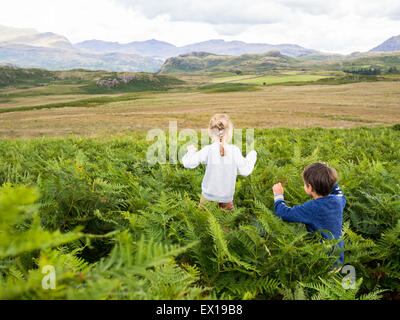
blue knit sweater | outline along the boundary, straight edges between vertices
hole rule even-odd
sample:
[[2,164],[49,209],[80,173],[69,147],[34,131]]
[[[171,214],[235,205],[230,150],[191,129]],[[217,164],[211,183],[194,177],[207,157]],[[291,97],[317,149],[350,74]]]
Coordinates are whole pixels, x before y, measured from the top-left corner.
[[[334,239],[339,239],[342,235],[343,211],[346,204],[346,198],[337,183],[336,183],[330,195],[324,197],[309,201],[301,205],[290,207],[287,206],[283,197],[276,197],[274,208],[276,215],[280,217],[285,221],[292,222],[300,222],[305,224],[307,231],[312,232],[312,233],[318,230],[327,230],[331,232]],[[334,265],[338,264],[342,265],[344,261],[344,255],[342,249],[345,246],[342,239],[338,244],[340,252],[340,257]],[[331,235],[329,233],[321,231],[321,234],[327,239],[331,239]]]

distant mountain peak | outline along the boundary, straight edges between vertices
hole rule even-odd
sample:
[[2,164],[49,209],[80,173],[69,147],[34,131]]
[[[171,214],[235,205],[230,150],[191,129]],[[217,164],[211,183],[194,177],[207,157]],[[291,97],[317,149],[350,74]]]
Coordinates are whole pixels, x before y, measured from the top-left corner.
[[11,40],[22,36],[33,35],[40,33],[34,29],[29,28],[17,28],[0,25],[0,42],[10,41]]
[[400,35],[396,36],[393,36],[376,47],[370,50],[370,52],[391,52],[400,51]]
[[47,32],[41,33],[33,29],[28,29],[12,28],[0,26],[0,42],[10,45],[24,45],[36,47],[50,48],[54,48],[71,49],[72,45],[66,37],[51,32]]

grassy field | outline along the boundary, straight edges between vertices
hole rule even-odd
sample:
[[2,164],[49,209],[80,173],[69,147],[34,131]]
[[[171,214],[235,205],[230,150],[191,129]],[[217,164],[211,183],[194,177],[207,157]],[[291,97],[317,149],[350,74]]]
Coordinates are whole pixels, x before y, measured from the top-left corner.
[[[99,71],[76,70],[64,72],[49,72],[41,70],[30,70],[3,68],[3,81],[0,87],[0,138],[81,135],[93,136],[144,131],[154,128],[167,128],[170,120],[178,121],[178,127],[200,129],[206,126],[212,114],[225,112],[231,115],[236,127],[253,127],[260,128],[283,127],[303,128],[315,126],[322,127],[347,128],[358,126],[391,125],[400,122],[399,75],[370,76],[346,75],[337,71],[324,71],[306,72],[299,70],[276,70],[266,73],[247,73],[239,75],[233,72],[217,72],[205,74],[184,73],[171,76],[140,73],[114,73]],[[117,87],[98,86],[95,81],[109,81],[113,79],[120,81]],[[125,84],[122,80],[126,77],[134,77],[133,81]]]
[[[3,220],[0,226],[0,299],[300,299],[399,299],[400,233],[400,171],[398,142],[400,137],[400,88],[398,75],[386,79],[358,77],[327,79],[321,74],[306,75],[296,71],[285,75],[265,75],[251,80],[249,75],[233,77],[234,83],[213,83],[214,78],[232,78],[232,74],[189,74],[172,77],[146,75],[128,84],[123,83],[117,88],[98,88],[94,79],[54,84],[47,74],[33,74],[44,81],[41,87],[33,87],[18,77],[14,87],[4,86],[0,91],[0,210]],[[145,159],[150,142],[146,141],[146,131],[156,128],[167,129],[170,121],[177,121],[178,130],[206,128],[210,118],[214,113],[229,113],[236,128],[255,128],[255,145],[258,155],[255,171],[248,177],[238,177],[234,201],[235,207],[230,215],[212,206],[203,211],[198,206],[204,167],[188,171],[179,164],[152,165]],[[345,262],[357,269],[356,289],[344,290],[341,282],[343,274],[329,272],[337,257],[326,254],[336,240],[321,242],[317,234],[311,238],[303,224],[284,223],[274,215],[271,186],[278,181],[284,182],[286,199],[291,207],[309,200],[303,190],[302,171],[307,164],[318,161],[327,162],[338,170],[339,182],[347,199],[344,215],[343,238],[345,242]],[[43,290],[41,269],[49,265],[55,266],[57,273],[57,290]],[[273,86],[258,85],[267,81],[285,80],[285,84],[275,82]],[[101,80],[122,79],[115,75],[105,75]],[[321,77],[314,84],[310,77]],[[289,85],[286,78],[297,79]],[[99,75],[82,73],[86,77]]]
[[[358,126],[391,125],[400,122],[400,87],[398,82],[381,81],[383,82],[365,82],[341,85],[322,85],[261,87],[256,91],[216,92],[190,90],[181,92],[144,92],[131,95],[122,95],[100,98],[87,102],[85,99],[59,105],[53,104],[44,109],[0,113],[0,138],[20,137],[63,136],[71,134],[92,136],[127,133],[134,131],[146,131],[153,128],[167,128],[170,120],[177,120],[179,128],[205,128],[212,114],[225,112],[230,115],[236,127],[255,127],[260,128],[283,127],[303,128],[316,126],[320,127],[347,128]],[[15,100],[1,104],[0,110],[8,107],[19,108],[25,106],[26,100],[20,104]],[[43,96],[41,102],[45,107],[55,96]]]
[[225,82],[234,83],[240,83],[262,85],[264,84],[268,85],[280,83],[295,82],[305,82],[314,81],[330,77],[331,76],[313,75],[303,74],[299,74],[289,75],[284,74],[280,75],[266,75],[262,76],[246,75],[235,76],[231,77],[217,78],[214,81],[217,83],[227,83]]
[[239,81],[244,80],[255,77],[255,75],[249,74],[245,75],[241,75],[229,76],[217,77],[212,80],[213,83],[222,83]]

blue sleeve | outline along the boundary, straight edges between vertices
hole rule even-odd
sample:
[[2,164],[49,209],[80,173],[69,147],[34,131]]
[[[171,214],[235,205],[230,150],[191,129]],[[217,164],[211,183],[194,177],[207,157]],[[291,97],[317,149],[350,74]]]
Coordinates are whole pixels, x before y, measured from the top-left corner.
[[338,187],[338,183],[336,183],[330,195],[336,196],[340,198],[342,204],[342,208],[344,208],[346,204],[346,198],[343,193],[343,192],[339,186]]
[[288,207],[283,199],[280,199],[274,202],[274,210],[276,215],[280,217],[285,221],[290,222],[299,222],[307,224],[311,222],[311,216],[312,211],[311,210],[312,203],[313,202],[309,201],[301,205],[296,206],[292,207]]

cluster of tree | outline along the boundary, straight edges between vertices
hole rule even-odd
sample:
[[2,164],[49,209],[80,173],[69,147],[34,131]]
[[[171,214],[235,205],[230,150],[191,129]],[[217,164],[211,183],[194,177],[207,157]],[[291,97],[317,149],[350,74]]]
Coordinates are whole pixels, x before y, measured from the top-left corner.
[[369,66],[371,67],[363,67],[347,69],[343,69],[344,72],[353,74],[368,75],[376,75],[381,74],[381,70],[379,67],[373,66]]
[[390,67],[387,72],[388,73],[390,74],[399,73],[399,69],[398,71],[397,67],[393,66],[394,67]]

